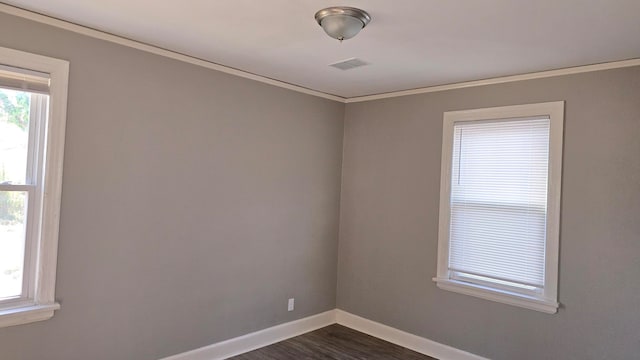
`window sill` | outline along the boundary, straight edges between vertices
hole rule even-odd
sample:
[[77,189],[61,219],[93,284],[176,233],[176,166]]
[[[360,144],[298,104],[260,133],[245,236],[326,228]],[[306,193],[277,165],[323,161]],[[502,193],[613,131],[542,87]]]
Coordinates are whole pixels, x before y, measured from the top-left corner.
[[459,293],[484,299],[538,311],[550,314],[556,313],[559,306],[557,302],[549,300],[540,299],[534,297],[516,293],[468,283],[444,278],[435,278],[433,279],[441,289]]
[[0,328],[17,325],[25,324],[50,319],[53,315],[55,310],[61,309],[58,303],[46,305],[31,305],[7,309],[0,309]]

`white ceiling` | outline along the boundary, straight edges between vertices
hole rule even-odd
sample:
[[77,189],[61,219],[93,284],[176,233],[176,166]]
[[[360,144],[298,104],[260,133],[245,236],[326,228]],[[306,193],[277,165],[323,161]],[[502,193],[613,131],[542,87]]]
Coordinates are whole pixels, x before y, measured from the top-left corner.
[[[186,0],[178,1],[122,0],[8,0],[8,4],[252,73],[315,90],[344,97],[352,97],[488,78],[640,57],[640,0],[379,0],[357,1],[291,0]],[[342,43],[327,37],[312,17],[317,10],[332,5],[354,6],[369,11],[373,21],[356,37]],[[326,65],[353,57],[359,58],[371,64],[345,72]]]

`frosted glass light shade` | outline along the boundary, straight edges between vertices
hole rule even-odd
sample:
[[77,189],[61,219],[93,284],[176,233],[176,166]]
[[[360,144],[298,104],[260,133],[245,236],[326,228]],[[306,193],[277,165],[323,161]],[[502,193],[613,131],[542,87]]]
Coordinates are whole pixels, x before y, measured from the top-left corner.
[[331,7],[320,10],[315,14],[315,18],[318,23],[329,36],[340,41],[351,38],[358,34],[371,20],[370,15],[365,11],[357,8],[340,6],[338,7]]
[[329,16],[323,19],[320,24],[324,31],[331,37],[340,40],[350,39],[351,38],[358,34],[364,25],[360,20],[351,16],[343,15],[332,15],[334,16]]

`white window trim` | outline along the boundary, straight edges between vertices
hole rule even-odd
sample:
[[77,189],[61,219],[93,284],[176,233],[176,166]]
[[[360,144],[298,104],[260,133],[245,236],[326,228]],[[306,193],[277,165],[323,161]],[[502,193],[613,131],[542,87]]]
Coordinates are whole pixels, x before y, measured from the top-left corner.
[[49,319],[60,306],[55,300],[55,289],[60,209],[62,185],[63,162],[65,135],[69,65],[67,61],[0,47],[0,64],[18,68],[22,68],[48,74],[50,77],[49,108],[45,142],[46,148],[44,155],[44,177],[41,182],[42,202],[40,208],[35,210],[41,215],[40,227],[34,256],[36,257],[35,280],[33,296],[29,301],[10,308],[0,308],[0,327],[11,326]]
[[[564,101],[542,103],[445,112],[443,124],[443,139],[441,171],[437,276],[433,279],[439,288],[480,298],[552,314],[557,312],[559,305],[557,298],[560,215],[562,156],[564,116]],[[449,252],[450,207],[453,134],[455,122],[513,118],[524,118],[534,116],[548,116],[550,120],[549,149],[549,160],[545,262],[545,284],[541,296],[528,295],[497,288],[453,280],[448,266]]]

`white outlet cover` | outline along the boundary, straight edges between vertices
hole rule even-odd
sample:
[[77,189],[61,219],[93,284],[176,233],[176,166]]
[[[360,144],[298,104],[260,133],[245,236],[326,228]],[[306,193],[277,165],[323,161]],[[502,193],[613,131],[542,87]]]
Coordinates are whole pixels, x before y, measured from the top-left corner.
[[290,298],[288,301],[288,311],[293,311],[295,306],[295,300],[294,298]]

